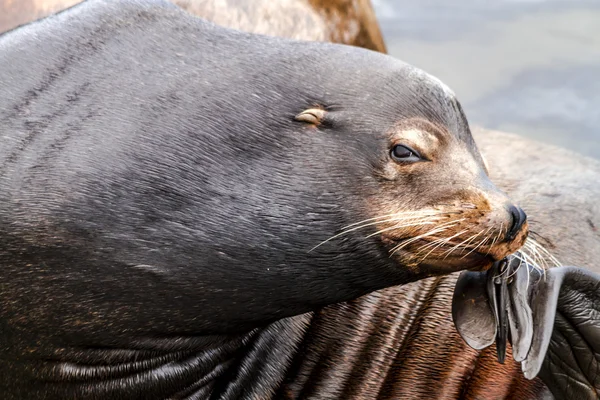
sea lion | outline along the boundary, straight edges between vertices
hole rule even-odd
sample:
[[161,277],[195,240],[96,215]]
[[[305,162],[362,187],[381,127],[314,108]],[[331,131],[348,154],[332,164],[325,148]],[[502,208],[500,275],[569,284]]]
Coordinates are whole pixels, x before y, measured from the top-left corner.
[[267,397],[277,388],[298,338],[298,321],[285,319],[385,287],[464,269],[482,270],[520,248],[527,236],[526,215],[490,182],[458,101],[445,85],[419,70],[386,55],[354,47],[254,35],[219,27],[194,17],[165,1],[89,1],[64,12],[0,36],[0,72],[5,94],[1,101],[0,201],[1,324],[1,390],[5,398],[156,398],[210,395],[225,398]]
[[[333,305],[316,314],[296,358],[296,367],[291,370],[280,393],[289,398],[482,398],[544,398],[551,395],[539,379],[531,381],[524,379],[520,366],[509,356],[504,365],[498,364],[494,348],[476,351],[465,345],[454,329],[450,315],[450,301],[457,275],[434,278],[380,291],[350,302]],[[515,135],[478,128],[473,131],[479,147],[488,160],[493,181],[506,191],[534,216],[531,225],[535,238],[562,262],[581,266],[600,271],[597,261],[600,257],[600,205],[594,200],[600,197],[600,162],[572,152]],[[273,33],[292,37],[296,29],[292,24],[283,34],[275,20]],[[237,25],[235,20],[221,22],[233,28],[252,30],[252,27]],[[310,40],[322,40],[317,32]],[[566,376],[573,371],[561,371]],[[224,12],[221,18],[227,18],[228,13]]]
[[[286,37],[301,40],[326,41],[353,45],[383,52],[387,50],[373,9],[369,0],[217,0],[170,0],[175,4],[191,13],[224,26],[255,33]],[[42,1],[30,0],[0,0],[0,33],[21,25],[63,10],[80,2],[82,0],[46,0]]]
[[[465,345],[454,328],[450,314],[450,302],[457,275],[446,277],[433,278],[379,291],[350,302],[329,306],[314,316],[296,359],[296,366],[290,371],[280,394],[287,398],[474,398],[543,398],[550,396],[546,387],[539,379],[525,380],[520,366],[509,356],[504,365],[498,364],[494,348],[476,351]],[[600,207],[595,200],[600,197],[600,163],[572,152],[515,135],[478,128],[474,132],[477,143],[488,160],[492,179],[535,216],[531,224],[536,239],[562,262],[600,271],[597,261],[600,257]],[[297,29],[292,25],[283,34],[275,20],[273,33],[292,37]],[[225,21],[229,27],[252,30],[251,27],[237,25],[235,20]],[[317,32],[310,40],[321,40]]]
[[[540,380],[526,381],[518,365],[510,356],[504,365],[498,365],[494,349],[476,351],[466,346],[454,329],[450,316],[450,300],[456,276],[452,275],[382,290],[351,302],[327,307],[311,320],[310,314],[277,323],[281,335],[290,337],[289,344],[281,344],[281,351],[270,341],[274,359],[289,357],[297,340],[303,336],[309,319],[310,327],[294,364],[305,363],[301,369],[290,371],[281,392],[290,397],[330,398],[337,396],[348,398],[412,398],[425,396],[429,398],[542,398],[549,394]],[[531,225],[539,240],[564,262],[598,269],[596,261],[600,255],[599,212],[595,199],[599,197],[600,163],[568,151],[513,135],[476,129],[474,134],[478,144],[488,159],[493,180],[534,215]],[[312,30],[306,30],[306,25],[295,26],[302,18],[293,18],[290,25],[282,25],[277,18],[270,20],[271,32],[263,24],[255,25],[267,33],[293,37],[300,31],[306,35],[303,39],[322,40],[321,24],[316,24]],[[230,15],[241,15],[249,10],[261,14],[260,8],[242,8],[232,13],[212,14],[233,28],[253,30],[253,26],[240,26],[235,18],[225,21]],[[285,10],[278,18],[303,9],[301,4]],[[341,42],[357,45],[349,34],[336,38]]]

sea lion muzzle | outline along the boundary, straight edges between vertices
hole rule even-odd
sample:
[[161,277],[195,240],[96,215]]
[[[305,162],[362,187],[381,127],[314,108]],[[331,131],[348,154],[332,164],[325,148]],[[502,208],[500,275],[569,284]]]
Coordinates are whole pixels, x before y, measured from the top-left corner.
[[524,211],[519,207],[515,206],[511,206],[509,209],[512,219],[512,224],[507,234],[506,240],[513,240],[517,235],[527,220],[527,217]]

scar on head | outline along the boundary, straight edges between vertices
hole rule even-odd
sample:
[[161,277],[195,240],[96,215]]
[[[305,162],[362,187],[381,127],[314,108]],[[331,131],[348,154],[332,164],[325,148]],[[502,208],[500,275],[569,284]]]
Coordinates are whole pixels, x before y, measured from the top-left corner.
[[296,115],[294,119],[300,122],[304,122],[311,125],[316,126],[320,125],[326,115],[326,111],[320,107],[316,106],[307,109]]

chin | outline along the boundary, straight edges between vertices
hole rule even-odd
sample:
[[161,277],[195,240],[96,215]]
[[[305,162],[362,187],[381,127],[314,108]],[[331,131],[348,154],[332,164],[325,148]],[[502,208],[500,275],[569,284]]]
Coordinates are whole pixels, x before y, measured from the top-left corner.
[[493,256],[483,253],[472,253],[467,256],[458,256],[439,259],[425,260],[422,265],[426,268],[434,268],[451,272],[464,270],[479,271],[486,271],[497,261]]
[[479,271],[485,271],[489,269],[497,259],[491,255],[483,253],[474,252],[467,255],[459,255],[442,258],[431,257],[421,261],[415,262],[415,257],[408,253],[403,254],[398,261],[404,265],[408,265],[412,269],[428,276],[444,275],[464,270]]

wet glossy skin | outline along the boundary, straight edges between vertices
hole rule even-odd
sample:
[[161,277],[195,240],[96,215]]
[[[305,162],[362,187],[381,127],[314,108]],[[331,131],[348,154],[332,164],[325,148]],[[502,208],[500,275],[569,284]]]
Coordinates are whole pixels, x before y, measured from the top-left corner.
[[[478,352],[467,347],[455,331],[450,318],[450,302],[455,276],[426,280],[373,293],[352,302],[331,306],[315,316],[298,360],[303,376],[294,371],[290,372],[282,393],[289,398],[312,394],[316,398],[327,398],[328,393],[341,392],[348,398],[380,397],[391,399],[394,393],[415,396],[420,393],[446,398],[535,398],[543,389],[539,380],[524,381],[518,365],[509,358],[504,366],[498,364],[492,350]],[[476,132],[477,142],[489,161],[492,178],[532,215],[532,229],[544,237],[544,243],[564,262],[590,266],[600,257],[599,214],[597,202],[588,199],[598,199],[600,189],[591,182],[600,180],[600,164],[585,160],[574,154],[513,136],[490,132]],[[286,33],[272,20],[272,33],[292,36],[293,26]],[[424,379],[435,368],[446,372],[432,381]],[[312,40],[323,40],[322,29],[314,29]],[[584,171],[575,176],[569,176],[572,170]],[[544,188],[540,196],[534,196],[540,187]],[[540,155],[549,156],[550,160],[540,159]],[[306,321],[307,317],[297,317],[298,321]],[[303,332],[300,324],[294,331]],[[317,367],[313,360],[321,360]],[[440,354],[441,347],[448,349]],[[307,383],[306,376],[312,377]]]
[[[191,389],[197,395],[204,379],[215,383],[214,396],[244,399],[231,391],[274,390],[289,358],[278,357],[278,348],[267,346],[268,352],[253,353],[245,347],[257,334],[288,339],[269,324],[386,287],[466,268],[485,268],[475,248],[459,263],[440,264],[441,254],[433,254],[432,261],[409,260],[407,253],[391,253],[378,226],[327,241],[345,226],[391,214],[437,210],[436,218],[461,216],[454,239],[485,231],[498,238],[483,249],[497,260],[521,246],[527,226],[512,219],[509,199],[490,182],[457,99],[445,85],[418,69],[383,54],[353,47],[252,35],[211,25],[166,2],[111,1],[93,0],[48,19],[0,36],[0,70],[9,96],[2,98],[2,191],[0,235],[2,335],[0,391],[8,398],[77,397],[89,393],[97,398],[129,397],[136,392],[159,398],[179,396]],[[424,224],[384,227],[394,242],[416,237]],[[296,117],[316,107],[317,119]],[[402,249],[416,256],[422,243]],[[245,368],[244,357],[257,367]]]

